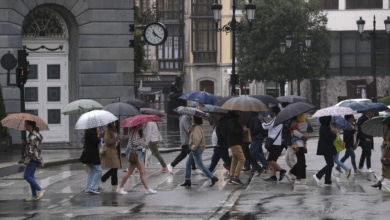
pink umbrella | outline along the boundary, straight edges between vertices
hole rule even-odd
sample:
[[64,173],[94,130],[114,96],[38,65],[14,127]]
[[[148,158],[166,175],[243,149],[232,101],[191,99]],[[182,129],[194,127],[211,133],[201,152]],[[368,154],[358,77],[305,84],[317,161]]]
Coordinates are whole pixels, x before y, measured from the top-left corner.
[[162,120],[159,116],[153,115],[141,114],[139,115],[138,115],[128,118],[125,119],[121,122],[120,127],[134,127],[151,121],[156,122],[161,122]]

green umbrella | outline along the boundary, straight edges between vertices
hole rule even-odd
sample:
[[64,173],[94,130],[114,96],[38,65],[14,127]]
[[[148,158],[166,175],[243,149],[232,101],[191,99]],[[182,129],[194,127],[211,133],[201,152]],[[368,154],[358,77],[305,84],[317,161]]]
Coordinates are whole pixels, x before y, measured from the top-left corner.
[[101,104],[93,100],[89,99],[80,99],[70,103],[67,105],[62,113],[65,115],[74,114],[80,114],[93,110],[98,109],[102,109],[103,107]]

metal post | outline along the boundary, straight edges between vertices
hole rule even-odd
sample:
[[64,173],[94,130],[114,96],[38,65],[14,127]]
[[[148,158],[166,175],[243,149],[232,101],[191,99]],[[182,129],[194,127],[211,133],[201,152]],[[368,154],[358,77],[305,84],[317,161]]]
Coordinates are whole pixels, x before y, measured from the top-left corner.
[[[25,111],[25,103],[24,96],[25,98],[24,88],[24,84],[20,85],[18,85],[18,86],[20,90],[20,110],[23,114]],[[24,163],[25,157],[25,148],[23,144],[21,144],[21,158],[18,163]],[[22,131],[21,132],[21,138],[23,141],[24,143],[26,140],[26,131],[24,130]]]
[[372,100],[373,102],[377,102],[377,86],[376,67],[376,51],[375,53],[376,45],[376,22],[375,17],[374,15],[373,26],[373,31],[370,33],[371,37],[371,69],[373,77],[373,95]]
[[231,21],[232,35],[232,64],[231,83],[231,95],[234,96],[236,95],[235,82],[237,78],[235,68],[235,59],[236,41],[235,33],[236,31],[236,22],[235,13],[236,5],[235,0],[233,0],[233,16]]

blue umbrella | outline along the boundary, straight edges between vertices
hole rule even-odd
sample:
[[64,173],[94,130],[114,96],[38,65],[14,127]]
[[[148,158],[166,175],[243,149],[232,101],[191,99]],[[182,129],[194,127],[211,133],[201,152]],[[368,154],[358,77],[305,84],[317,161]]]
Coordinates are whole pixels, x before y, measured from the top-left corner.
[[203,91],[192,91],[184,93],[179,97],[181,99],[194,101],[203,104],[213,104],[217,102],[218,101],[218,97],[210,93]]
[[349,107],[354,110],[358,112],[363,111],[367,110],[366,109],[366,106],[357,102],[351,102],[349,103],[341,106],[348,107]]
[[353,128],[345,118],[341,116],[332,116],[332,123],[335,123],[339,129],[346,130],[353,130]]
[[376,112],[385,111],[390,109],[384,104],[382,103],[370,103],[366,105],[365,104],[365,109],[360,111],[356,111],[359,113],[363,113],[367,110],[372,109]]

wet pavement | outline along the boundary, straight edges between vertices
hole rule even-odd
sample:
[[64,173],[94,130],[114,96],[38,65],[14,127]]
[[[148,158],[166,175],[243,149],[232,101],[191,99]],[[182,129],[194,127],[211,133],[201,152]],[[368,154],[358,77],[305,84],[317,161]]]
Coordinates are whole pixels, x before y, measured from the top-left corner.
[[[86,174],[82,164],[77,161],[81,153],[81,149],[44,149],[45,167],[37,169],[36,178],[41,186],[47,190],[45,195],[40,201],[32,202],[22,201],[30,195],[30,188],[22,176],[23,166],[16,163],[20,158],[20,152],[0,152],[0,219],[126,219],[130,218],[145,219],[279,219],[287,218],[292,219],[388,219],[388,208],[390,204],[390,184],[389,180],[384,181],[382,190],[374,189],[370,185],[374,183],[381,167],[379,160],[380,156],[379,149],[373,151],[372,162],[375,173],[364,173],[360,175],[353,175],[348,179],[337,171],[333,170],[333,187],[318,186],[312,177],[315,172],[323,167],[325,163],[323,158],[315,155],[317,138],[312,138],[308,140],[307,169],[307,179],[301,184],[294,184],[285,179],[281,182],[271,183],[264,180],[270,174],[254,175],[242,172],[240,178],[246,184],[242,186],[227,184],[226,172],[220,162],[214,173],[219,179],[215,186],[210,188],[208,179],[202,175],[192,175],[192,186],[189,190],[179,185],[184,181],[185,159],[174,170],[175,174],[161,173],[161,167],[155,157],[147,168],[147,180],[150,186],[159,192],[154,195],[145,195],[138,174],[133,174],[126,183],[125,188],[130,193],[126,195],[119,195],[112,191],[109,181],[104,184],[105,191],[98,195],[83,194]],[[167,131],[162,131],[165,143],[160,148],[166,162],[171,162],[178,153],[178,148],[172,140],[177,138],[177,131]],[[203,159],[205,166],[209,165],[213,149],[207,148],[204,153]],[[287,168],[283,153],[278,162],[283,168]],[[376,137],[375,142],[378,147],[381,139]],[[121,169],[118,173],[120,179],[124,173]],[[358,159],[361,152],[360,148],[356,150]],[[123,159],[122,164],[128,164]],[[345,163],[350,166],[350,160]]]

